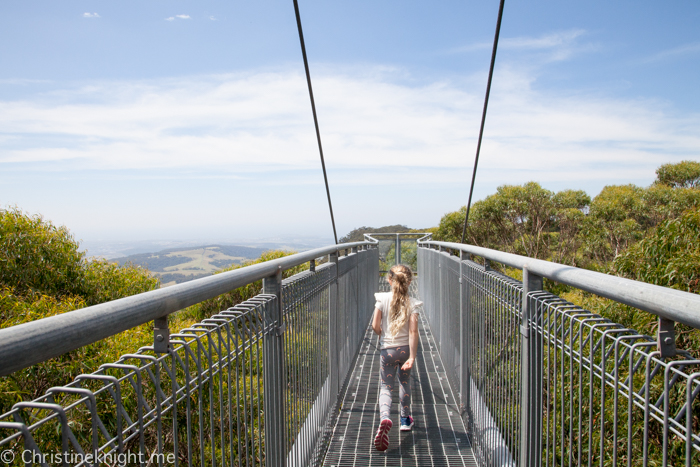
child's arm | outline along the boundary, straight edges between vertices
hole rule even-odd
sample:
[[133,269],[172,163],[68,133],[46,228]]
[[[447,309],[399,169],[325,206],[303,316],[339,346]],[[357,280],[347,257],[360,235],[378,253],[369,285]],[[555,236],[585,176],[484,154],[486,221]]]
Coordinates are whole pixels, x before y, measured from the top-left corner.
[[374,314],[372,322],[372,328],[374,332],[378,335],[382,334],[381,322],[382,324],[382,312],[379,308],[375,308]]
[[408,370],[412,368],[414,362],[417,355],[417,348],[419,339],[418,328],[418,316],[416,313],[412,313],[409,319],[409,340],[410,356],[408,360],[406,361],[402,367],[403,370]]

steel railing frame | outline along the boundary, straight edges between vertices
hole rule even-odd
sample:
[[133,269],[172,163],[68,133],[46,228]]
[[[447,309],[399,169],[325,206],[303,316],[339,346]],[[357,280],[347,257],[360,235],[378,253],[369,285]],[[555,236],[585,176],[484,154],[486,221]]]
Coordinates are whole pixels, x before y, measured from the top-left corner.
[[330,246],[307,251],[270,261],[132,296],[15,326],[11,328],[0,329],[0,376],[5,376],[19,370],[58,356],[148,322],[157,320],[187,307],[215,297],[264,278],[274,276],[278,270],[286,270],[329,254],[371,246],[374,242],[365,241]]
[[[651,448],[646,427],[659,422],[663,428],[662,465],[668,465],[670,435],[685,441],[686,466],[700,453],[700,437],[694,429],[693,404],[700,393],[700,361],[687,358],[671,361],[656,350],[658,342],[574,305],[542,289],[543,276],[691,326],[687,312],[698,297],[690,294],[562,265],[473,246],[421,240],[418,248],[421,296],[450,379],[460,390],[460,400],[477,456],[482,464],[536,466],[610,462],[623,464],[616,449],[608,452],[607,436],[627,454],[627,466],[634,448],[647,463]],[[263,294],[171,336],[167,354],[157,354],[155,343],[62,387],[54,387],[36,401],[19,403],[0,420],[0,430],[14,432],[0,441],[0,445],[20,441],[30,452],[40,452],[36,431],[53,422],[61,431],[63,453],[123,452],[125,444],[137,442],[139,453],[163,453],[166,445],[178,445],[177,433],[186,433],[186,463],[191,465],[193,448],[199,451],[198,460],[215,459],[217,451],[234,463],[234,440],[223,424],[237,422],[237,464],[259,465],[263,438],[267,440],[264,465],[316,465],[322,457],[323,430],[331,420],[338,394],[349,371],[371,312],[379,271],[375,243],[362,242],[319,249],[246,268],[245,275],[226,279],[238,288],[242,276],[263,281]],[[72,435],[67,414],[79,410],[90,413],[92,440],[78,440]],[[111,426],[94,415],[100,397],[111,400],[115,408]],[[633,445],[629,429],[624,447],[623,432],[642,416],[644,428],[642,446]],[[524,270],[522,283],[490,268],[490,260]],[[311,269],[282,281],[282,270],[311,260]],[[684,404],[671,410],[671,396],[684,382]],[[120,397],[125,389],[134,393],[137,403],[128,413]],[[327,311],[327,320],[309,326],[311,314]],[[178,430],[172,413],[180,410],[187,425]],[[173,423],[173,439],[165,437],[164,420]],[[217,402],[208,412],[189,403]],[[328,253],[330,262],[316,267],[315,259]],[[299,369],[309,358],[316,362],[308,372]],[[91,381],[102,385],[91,393],[84,387]],[[468,254],[485,258],[484,266],[470,260]],[[231,373],[243,389],[233,389]],[[272,427],[285,427],[282,437]],[[684,299],[657,303],[670,297]],[[178,300],[189,299],[180,290]],[[264,403],[264,424],[259,418]],[[265,369],[261,385],[259,367]],[[643,296],[629,296],[632,289]]]
[[[665,356],[660,337],[656,339],[627,329],[543,290],[543,276],[651,313],[662,319],[677,321],[698,328],[700,296],[585,270],[483,248],[452,243],[419,241],[419,267],[422,278],[419,284],[430,324],[440,343],[440,351],[452,382],[459,387],[464,419],[468,423],[476,455],[482,465],[574,465],[610,462],[614,465],[647,464],[652,456],[669,466],[671,435],[685,445],[685,465],[692,465],[700,456],[700,432],[691,414],[696,413],[700,388],[697,376],[700,362],[681,350]],[[523,282],[512,279],[490,268],[491,261],[523,270]],[[654,423],[663,430],[663,443],[653,447],[648,432]],[[641,435],[632,435],[632,423],[642,424]],[[470,260],[472,255],[484,258],[483,266]]]
[[[80,375],[67,386],[53,388],[34,401],[15,404],[11,411],[0,416],[0,446],[17,454],[23,446],[29,456],[38,455],[37,464],[90,465],[97,455],[106,456],[131,455],[126,463],[148,464],[154,455],[176,454],[175,464],[297,466],[318,464],[323,458],[324,439],[335,414],[340,390],[347,379],[373,309],[373,292],[377,291],[378,253],[373,243],[363,242],[315,250],[273,261],[265,268],[251,266],[244,276],[251,281],[263,279],[262,294],[169,336],[165,352],[159,353],[155,345],[140,348],[137,352],[123,356],[115,363],[103,364],[96,373]],[[281,271],[310,260],[310,269],[283,280]],[[40,437],[48,432],[60,433],[60,446],[49,446]],[[316,258],[327,252],[329,261],[317,266]],[[123,397],[132,397],[132,403],[126,405]],[[88,422],[86,429],[75,429]],[[162,456],[155,463],[163,466]]]
[[[382,237],[392,239],[394,240],[395,259],[394,264],[402,264],[402,243],[407,240],[414,240],[418,243],[424,240],[432,238],[432,233],[426,232],[406,232],[402,233],[388,232],[380,233],[363,234],[366,241],[372,242],[378,245]],[[381,275],[389,271],[384,270],[380,270]],[[417,275],[417,270],[413,272]]]
[[629,279],[542,260],[475,246],[446,242],[427,241],[420,242],[419,246],[453,250],[480,257],[518,269],[527,269],[532,275],[546,278],[649,312],[659,317],[682,323],[700,330],[700,295],[685,292],[661,286],[636,281]]

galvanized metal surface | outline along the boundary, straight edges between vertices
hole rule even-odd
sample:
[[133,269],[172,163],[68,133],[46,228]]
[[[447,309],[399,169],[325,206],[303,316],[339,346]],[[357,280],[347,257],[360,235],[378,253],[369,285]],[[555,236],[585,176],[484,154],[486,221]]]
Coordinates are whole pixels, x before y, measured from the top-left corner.
[[144,347],[132,354],[124,355],[115,363],[102,365],[97,372],[78,376],[75,381],[64,387],[48,389],[46,395],[30,403],[19,403],[0,418],[1,448],[15,459],[7,465],[20,465],[29,460],[30,465],[90,465],[94,463],[136,465],[227,465],[234,460],[239,465],[263,465],[265,459],[263,446],[265,394],[263,388],[268,386],[270,376],[262,371],[281,365],[264,352],[264,342],[267,336],[274,335],[277,325],[268,319],[278,302],[274,295],[261,295],[170,336],[173,349],[165,355],[155,354],[152,347]]
[[680,353],[674,360],[661,358],[654,339],[601,317],[539,288],[537,276],[528,268],[529,290],[525,290],[522,283],[470,261],[428,248],[418,248],[418,266],[421,272],[420,293],[451,382],[461,388],[459,395],[475,455],[480,465],[554,466],[559,465],[700,465],[700,362]]
[[187,282],[98,305],[89,307],[0,330],[0,376],[6,375],[108,337],[230,291],[237,288],[275,274],[278,269],[286,270],[314,259],[345,249],[356,247],[368,247],[372,242],[356,242],[311,250],[271,261]]
[[[327,465],[391,465],[393,461],[415,465],[468,465],[461,434],[468,436],[478,465],[700,465],[700,361],[692,360],[680,349],[674,358],[661,358],[654,339],[623,327],[540,289],[542,277],[567,277],[568,283],[592,288],[602,279],[571,268],[559,276],[561,266],[466,246],[461,250],[526,269],[524,284],[474,262],[428,248],[418,248],[419,288],[426,304],[422,356],[415,381],[414,414],[424,418],[425,438],[420,439],[420,424],[410,439],[396,437],[396,451],[377,458],[370,443],[376,426],[357,428],[354,454],[331,447],[325,459]],[[143,465],[315,465],[322,462],[331,425],[349,430],[358,413],[365,422],[376,415],[376,388],[366,377],[377,360],[367,335],[379,270],[378,249],[359,250],[346,257],[332,254],[329,262],[281,282],[282,263],[245,273],[243,277],[265,278],[265,293],[171,336],[170,352],[159,354],[147,346],[63,387],[52,388],[35,401],[20,402],[0,418],[0,449],[16,456],[7,465],[90,465],[96,456],[111,456],[104,462]],[[338,415],[336,398],[345,382],[354,405]],[[347,381],[360,345],[359,373]],[[667,313],[676,313],[677,301],[666,306]],[[656,303],[658,298],[645,296],[643,303]],[[467,432],[455,421],[461,414]]]
[[369,249],[317,266],[315,272],[305,271],[281,282],[281,270],[265,279],[265,293],[170,336],[170,352],[158,355],[152,347],[144,347],[112,364],[103,364],[96,373],[81,375],[65,387],[52,388],[35,401],[17,403],[10,412],[0,416],[0,451],[7,452],[1,460],[6,465],[92,465],[97,458],[106,465],[194,465],[298,466],[314,464],[323,450],[322,438],[337,403],[338,388],[345,379],[372,313],[373,295],[377,288],[378,258],[376,249]]
[[520,269],[526,267],[534,274],[625,304],[670,320],[682,323],[700,330],[700,295],[688,293],[673,289],[555,263],[470,245],[444,242],[426,241],[418,244],[425,247],[449,249],[474,255],[512,267]]
[[423,232],[412,232],[410,233],[380,233],[364,234],[365,240],[372,242],[376,245],[379,250],[380,264],[380,273],[386,273],[393,266],[397,264],[403,264],[412,268],[414,275],[418,273],[417,269],[416,256],[417,240],[425,239],[429,238],[431,234]]
[[[388,451],[378,452],[372,442],[379,422],[377,399],[379,391],[379,350],[378,337],[367,326],[362,346],[353,371],[346,388],[340,412],[323,465],[327,467],[360,466],[476,466],[471,450],[465,427],[460,416],[453,389],[446,377],[444,367],[437,349],[437,345],[426,320],[422,318],[420,325],[420,342],[418,355],[411,378],[412,403],[410,408],[416,424],[411,432],[400,432],[396,394],[392,411],[393,428],[390,433],[390,445]],[[380,283],[380,287],[386,289],[385,283]]]

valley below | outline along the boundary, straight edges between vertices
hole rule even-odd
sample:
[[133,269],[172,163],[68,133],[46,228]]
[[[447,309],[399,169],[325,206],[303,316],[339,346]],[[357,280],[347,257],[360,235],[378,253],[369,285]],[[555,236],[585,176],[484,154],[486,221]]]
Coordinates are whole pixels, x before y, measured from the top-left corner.
[[162,287],[184,282],[202,277],[208,276],[219,270],[258,258],[267,248],[226,245],[207,245],[209,246],[174,248],[168,249],[153,253],[139,253],[111,260],[122,265],[130,263],[147,269],[159,278]]

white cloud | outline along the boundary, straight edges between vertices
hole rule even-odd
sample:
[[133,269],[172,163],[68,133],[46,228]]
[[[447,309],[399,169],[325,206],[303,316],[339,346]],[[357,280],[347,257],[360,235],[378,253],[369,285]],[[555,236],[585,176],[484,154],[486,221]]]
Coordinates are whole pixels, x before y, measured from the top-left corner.
[[[578,29],[572,29],[570,30],[550,33],[535,37],[526,36],[516,37],[507,37],[501,36],[499,40],[498,47],[498,51],[509,51],[507,50],[538,52],[545,53],[546,61],[554,61],[568,59],[575,51],[586,50],[592,48],[591,44],[583,46],[579,44],[579,39],[587,34],[586,30]],[[447,53],[454,54],[465,53],[482,50],[491,50],[494,44],[490,42],[481,42],[451,49]]]
[[[152,81],[92,83],[89,87],[62,91],[30,101],[0,101],[0,135],[12,140],[0,145],[0,163],[21,163],[70,170],[196,170],[205,176],[319,168],[318,154],[304,77],[298,73],[285,70]],[[494,82],[481,157],[480,180],[498,183],[520,183],[534,178],[542,182],[568,180],[632,180],[652,176],[658,164],[700,155],[700,115],[681,115],[658,102],[576,94],[545,95],[531,88],[532,75],[504,65],[498,80]],[[472,166],[484,90],[466,91],[461,83],[440,80],[418,88],[390,81],[385,72],[355,74],[322,72],[315,77],[314,85],[324,151],[329,169],[339,174],[361,169],[365,175],[337,176],[337,185],[395,183],[384,171],[404,168],[411,183],[457,183],[463,181]]]
[[217,21],[217,18],[216,17],[212,15],[213,16],[209,16],[209,19],[212,21]]
[[[586,34],[586,31],[581,29],[574,29],[570,30],[546,34],[536,37],[530,37],[526,36],[509,38],[501,36],[499,40],[499,50],[504,49],[536,50],[549,49],[565,46],[569,46],[575,42],[578,38]],[[491,42],[481,42],[451,49],[449,53],[456,53],[469,52],[477,50],[492,49],[493,45]]]
[[689,55],[700,54],[700,42],[696,42],[683,45],[654,54],[642,60],[643,63],[652,63],[675,58],[687,56]]
[[191,19],[192,18],[188,15],[182,14],[181,15],[177,15],[169,17],[164,20],[168,21],[181,20]]
[[[190,235],[270,235],[274,232],[330,232],[317,146],[304,75],[296,69],[196,76],[146,81],[91,82],[81,87],[40,89],[31,98],[0,99],[0,201],[43,213],[50,218],[93,235],[175,238]],[[466,203],[483,101],[483,74],[416,85],[407,70],[385,67],[315,66],[314,87],[326,164],[340,234],[360,225],[408,224],[415,227],[437,225],[440,215]],[[498,185],[540,181],[547,189],[581,188],[594,196],[605,184],[650,183],[659,164],[700,158],[700,113],[682,113],[664,102],[594,94],[574,89],[566,93],[534,85],[547,63],[517,65],[503,60],[492,90],[475,192],[476,200],[494,192]],[[386,202],[387,186],[409,187],[398,206]],[[157,200],[157,211],[142,200]],[[234,205],[236,216],[221,216]]]
[[85,12],[83,15],[84,18],[98,18],[101,16],[97,13],[95,13]]
[[525,37],[505,38],[499,42],[499,49],[501,46],[505,49],[528,49],[533,50],[548,49],[571,45],[580,37],[584,35],[587,31],[579,29],[570,30],[547,34],[537,37]]

